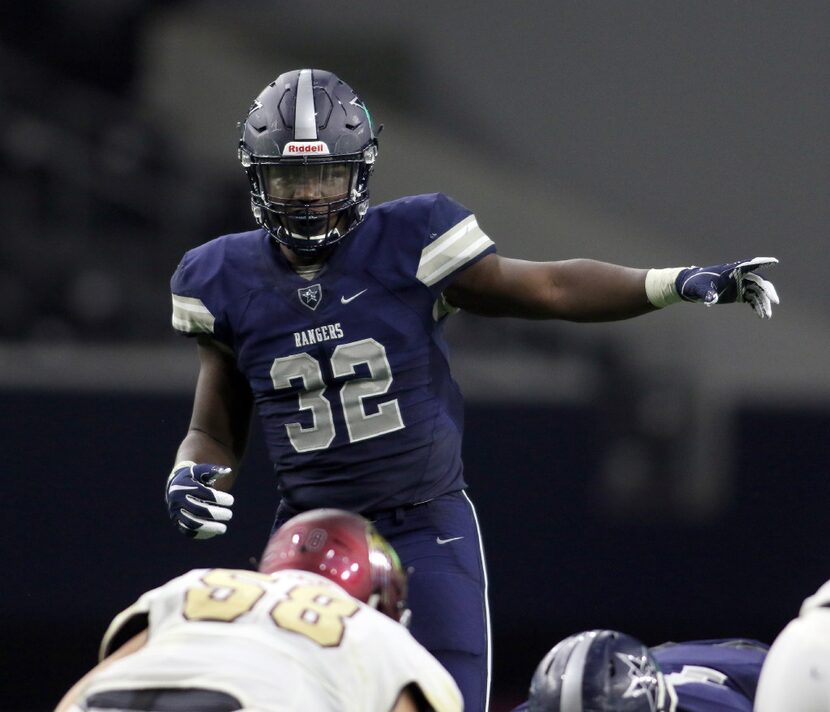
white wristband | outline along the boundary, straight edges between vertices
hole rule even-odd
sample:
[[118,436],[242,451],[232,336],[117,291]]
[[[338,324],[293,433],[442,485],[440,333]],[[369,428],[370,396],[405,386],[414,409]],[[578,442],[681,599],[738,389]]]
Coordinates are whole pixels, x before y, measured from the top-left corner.
[[649,269],[646,275],[645,282],[645,287],[646,295],[650,303],[657,308],[661,308],[682,300],[677,290],[675,284],[678,276],[683,267],[676,268]]

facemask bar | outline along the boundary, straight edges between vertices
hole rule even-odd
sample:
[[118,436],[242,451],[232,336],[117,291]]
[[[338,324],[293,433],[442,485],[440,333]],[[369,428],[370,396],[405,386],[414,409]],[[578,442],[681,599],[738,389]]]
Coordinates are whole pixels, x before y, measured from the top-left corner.
[[336,209],[330,204],[321,207],[326,212],[320,212],[320,209],[310,205],[292,209],[290,214],[277,210],[267,205],[262,207],[254,206],[255,213],[260,208],[263,212],[263,224],[268,224],[278,230],[280,242],[284,238],[292,240],[291,248],[301,251],[314,250],[327,240],[331,243],[342,237],[340,223],[345,220],[344,209]]

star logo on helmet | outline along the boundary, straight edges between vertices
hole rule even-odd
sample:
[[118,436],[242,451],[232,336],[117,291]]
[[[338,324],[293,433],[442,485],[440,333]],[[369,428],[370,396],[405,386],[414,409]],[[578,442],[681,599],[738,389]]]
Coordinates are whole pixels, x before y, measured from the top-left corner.
[[312,310],[316,310],[322,298],[322,290],[320,284],[315,284],[297,290],[298,296],[302,304]]
[[629,680],[628,687],[621,697],[630,698],[646,697],[651,712],[658,712],[656,697],[658,682],[653,666],[646,655],[637,656],[623,653],[616,653],[616,657],[625,664]]

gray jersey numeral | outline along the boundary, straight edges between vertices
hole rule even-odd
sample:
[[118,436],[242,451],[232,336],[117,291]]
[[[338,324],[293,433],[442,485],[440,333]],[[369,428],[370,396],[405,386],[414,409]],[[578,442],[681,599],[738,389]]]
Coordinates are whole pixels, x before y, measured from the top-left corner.
[[300,353],[274,360],[270,372],[274,389],[278,390],[290,388],[292,379],[301,379],[304,388],[299,393],[299,409],[311,412],[313,423],[310,427],[304,427],[298,422],[286,424],[286,430],[290,441],[297,452],[304,452],[325,449],[330,445],[335,436],[331,405],[323,394],[325,387],[319,362],[307,353]]
[[[355,378],[345,382],[340,391],[340,398],[350,442],[357,442],[405,428],[397,399],[391,399],[377,404],[372,413],[367,413],[365,399],[387,393],[391,385],[393,378],[384,346],[373,339],[364,340],[338,345],[331,356],[332,375],[339,378],[355,374],[359,365],[365,364],[369,371],[369,378]],[[319,361],[306,353],[275,359],[270,372],[275,390],[290,388],[292,379],[300,379],[303,385],[299,395],[299,408],[311,413],[313,424],[307,428],[296,422],[285,425],[290,442],[298,453],[328,448],[336,435],[330,402],[324,395],[325,386]]]

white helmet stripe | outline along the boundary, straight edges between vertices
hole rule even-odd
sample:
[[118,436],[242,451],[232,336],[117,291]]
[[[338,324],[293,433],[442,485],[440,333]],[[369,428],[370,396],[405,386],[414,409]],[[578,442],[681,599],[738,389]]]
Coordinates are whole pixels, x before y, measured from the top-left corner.
[[581,637],[574,647],[568,659],[563,675],[560,708],[563,712],[583,712],[583,673],[588,652],[596,635],[589,633]]
[[317,133],[311,69],[304,69],[300,71],[297,86],[294,126],[294,140],[317,140]]

